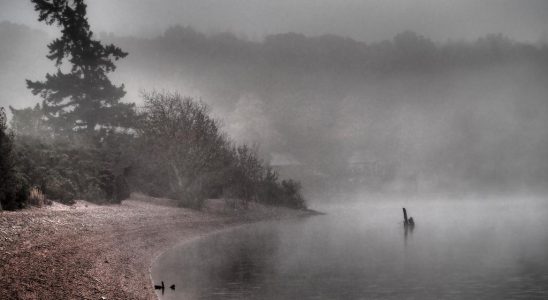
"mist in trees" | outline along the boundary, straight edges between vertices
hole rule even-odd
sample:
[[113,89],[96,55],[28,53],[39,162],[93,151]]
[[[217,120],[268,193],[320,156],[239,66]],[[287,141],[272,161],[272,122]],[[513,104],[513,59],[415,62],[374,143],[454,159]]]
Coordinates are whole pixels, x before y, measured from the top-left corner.
[[[284,174],[297,176],[305,181],[305,188],[313,190],[312,186],[346,189],[356,187],[377,190],[467,191],[513,189],[542,189],[548,167],[544,159],[547,137],[543,128],[548,124],[544,114],[547,108],[545,82],[548,78],[548,49],[545,45],[514,41],[501,34],[490,34],[475,40],[451,40],[436,42],[418,33],[405,31],[386,41],[369,43],[333,35],[311,36],[295,33],[268,35],[261,41],[246,40],[229,33],[205,34],[188,27],[176,26],[166,30],[163,36],[148,39],[105,36],[108,41],[115,41],[129,49],[135,49],[121,67],[128,75],[127,87],[147,86],[151,76],[155,86],[203,96],[213,108],[215,114],[223,117],[228,132],[238,140],[260,142],[263,157],[267,160],[277,157],[292,158],[293,167],[278,167]],[[253,118],[244,117],[249,112],[253,112]]]
[[[382,191],[488,190],[543,189],[548,167],[544,160],[548,142],[545,125],[548,49],[545,43],[519,42],[497,33],[467,40],[450,37],[434,40],[420,33],[405,31],[383,41],[368,42],[337,35],[311,36],[299,33],[270,34],[261,39],[246,39],[231,33],[204,33],[187,26],[171,26],[161,36],[146,38],[99,34],[100,43],[116,45],[130,54],[117,62],[118,70],[108,75],[115,82],[123,82],[127,93],[123,100],[143,105],[140,90],[169,90],[205,101],[212,110],[208,113],[237,144],[258,144],[257,157],[267,163],[271,162],[284,179],[291,176],[301,179],[305,191],[336,189],[363,188]],[[37,32],[10,24],[3,24],[1,34],[19,46],[3,44],[7,49],[23,48],[31,58],[36,53],[20,45],[35,45],[29,41],[11,39],[9,32],[16,31],[41,36]],[[35,104],[27,97],[21,105],[9,102],[16,109]],[[8,84],[12,78],[2,83],[15,95],[16,84]],[[22,78],[36,78],[36,71],[27,71]],[[20,74],[21,69],[12,67],[14,74]],[[31,110],[26,110],[26,118],[30,118]],[[42,62],[38,66],[49,67]]]
[[139,162],[136,162],[132,178],[137,189],[156,196],[166,196],[180,200],[181,205],[200,208],[206,198],[242,199],[244,203],[255,202],[299,208],[305,208],[305,204],[300,192],[300,186],[297,182],[280,180],[272,169],[259,158],[257,151],[244,144],[238,146],[222,132],[218,121],[210,116],[209,108],[205,103],[168,92],[153,92],[143,94],[144,103],[139,112],[139,121],[136,125],[136,136],[135,141]]
[[230,140],[222,130],[218,120],[211,116],[209,108],[205,103],[167,92],[143,93],[144,105],[136,109],[134,104],[119,101],[125,95],[124,87],[112,84],[107,74],[117,69],[114,62],[128,55],[113,44],[106,45],[94,39],[86,15],[86,5],[83,0],[67,1],[49,1],[33,0],[40,21],[61,27],[61,36],[50,43],[47,58],[54,61],[57,71],[52,74],[48,73],[44,82],[27,80],[27,86],[34,95],[39,95],[43,100],[41,104],[19,109],[10,106],[12,117],[10,134],[7,130],[4,109],[1,116],[1,135],[3,183],[8,185],[0,190],[2,205],[5,209],[23,208],[30,186],[42,192],[49,198],[70,204],[77,198],[97,202],[118,203],[129,196],[131,191],[140,191],[151,195],[170,197],[178,200],[181,206],[200,208],[206,198],[217,197],[240,199],[247,203],[251,201],[302,209],[306,207],[297,181],[278,180],[276,173],[257,156],[257,152],[244,144],[239,145]]

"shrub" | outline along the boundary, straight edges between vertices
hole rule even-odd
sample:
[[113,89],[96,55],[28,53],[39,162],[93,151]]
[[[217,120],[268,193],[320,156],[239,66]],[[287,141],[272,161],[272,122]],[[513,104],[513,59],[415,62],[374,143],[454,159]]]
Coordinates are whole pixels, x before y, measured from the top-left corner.
[[281,184],[283,196],[283,205],[289,207],[297,209],[302,209],[306,208],[305,201],[301,194],[301,186],[299,182],[289,179],[291,180],[282,180]]
[[127,178],[129,170],[129,168],[124,169],[124,174],[119,175],[115,177],[114,183],[113,202],[120,203],[121,201],[130,197],[131,191],[128,183],[126,178]]
[[105,191],[97,184],[93,183],[88,185],[82,195],[82,198],[88,201],[92,202],[96,202],[107,199],[107,196]]
[[29,190],[28,183],[17,169],[13,143],[13,134],[7,132],[6,120],[6,116],[3,108],[0,108],[0,209],[13,210],[22,208],[26,205]]
[[125,180],[127,165],[120,162],[122,155],[108,148],[86,147],[58,141],[47,142],[27,136],[18,136],[16,142],[18,164],[28,183],[41,189],[48,198],[68,204],[72,204],[77,197],[94,202],[113,202],[118,203],[129,196],[129,190]]
[[47,196],[51,199],[56,200],[62,203],[71,205],[75,203],[75,198],[77,194],[75,185],[72,181],[62,176],[58,176],[54,175],[47,178],[46,179],[44,190]]
[[300,192],[300,184],[294,181],[279,181],[277,174],[258,157],[256,148],[245,145],[235,145],[228,140],[219,128],[219,122],[210,116],[208,106],[201,102],[175,94],[154,92],[144,95],[144,107],[141,109],[137,131],[140,158],[138,162],[137,170],[132,178],[132,184],[143,192],[157,196],[166,196],[179,200],[180,205],[199,209],[206,198],[222,196],[226,198],[237,198],[243,200],[245,207],[251,200],[272,205],[282,205],[294,208],[304,208],[305,204]]
[[[26,135],[17,137],[15,156],[13,150],[13,137],[3,133],[1,147],[10,154],[3,156],[4,167],[12,171],[3,174],[10,174],[10,201],[2,200],[2,206],[13,209],[24,205],[29,186],[33,186],[31,198],[32,205],[43,205],[43,196],[71,205],[77,197],[94,202],[118,203],[130,195],[130,185],[138,190],[154,196],[162,196],[177,199],[181,206],[201,209],[205,199],[220,196],[241,199],[246,207],[251,200],[271,205],[281,205],[296,208],[304,208],[305,204],[300,192],[300,183],[293,181],[280,181],[277,174],[259,158],[257,148],[231,143],[219,128],[219,122],[211,117],[207,105],[189,98],[183,98],[176,94],[162,93],[147,94],[135,129],[136,135],[106,131],[101,133],[102,139],[90,139],[75,133],[71,139],[43,139],[36,136]],[[16,113],[19,119],[25,110]],[[15,163],[19,166],[18,170],[14,169]],[[19,128],[24,128],[18,120]],[[125,179],[129,177],[130,183]]]
[[209,116],[209,108],[204,103],[195,101],[190,98],[182,98],[179,94],[161,93],[154,93],[144,94],[144,106],[141,111],[140,123],[137,127],[139,142],[139,170],[134,182],[138,188],[147,189],[144,192],[159,196],[168,196],[179,200],[182,206],[200,207],[205,199],[223,174],[219,170],[223,170],[228,142],[220,131],[218,121]]

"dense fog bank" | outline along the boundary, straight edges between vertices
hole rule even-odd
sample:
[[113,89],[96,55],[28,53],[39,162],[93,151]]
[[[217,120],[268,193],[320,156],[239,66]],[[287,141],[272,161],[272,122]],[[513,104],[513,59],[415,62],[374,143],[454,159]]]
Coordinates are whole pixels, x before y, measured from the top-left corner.
[[[113,80],[126,83],[128,94],[124,100],[139,102],[138,91],[156,89],[176,90],[185,95],[199,97],[212,106],[214,114],[223,120],[225,130],[239,141],[260,144],[263,157],[285,173],[300,177],[309,191],[328,182],[339,188],[357,187],[378,190],[428,191],[433,190],[510,190],[542,187],[548,176],[548,164],[545,159],[548,153],[547,110],[548,49],[546,45],[518,43],[499,35],[489,35],[478,40],[437,43],[414,32],[404,32],[385,42],[367,43],[332,35],[310,37],[293,33],[266,36],[262,41],[245,40],[229,33],[206,35],[187,27],[174,26],[156,38],[134,38],[103,35],[102,40],[115,43],[131,54],[121,62]],[[0,62],[3,68],[13,72],[3,72],[1,103],[21,107],[35,103],[20,78],[33,78],[47,70],[47,62],[41,60],[43,34],[14,24],[2,23],[0,31],[4,50]],[[21,36],[37,35],[27,40]]]

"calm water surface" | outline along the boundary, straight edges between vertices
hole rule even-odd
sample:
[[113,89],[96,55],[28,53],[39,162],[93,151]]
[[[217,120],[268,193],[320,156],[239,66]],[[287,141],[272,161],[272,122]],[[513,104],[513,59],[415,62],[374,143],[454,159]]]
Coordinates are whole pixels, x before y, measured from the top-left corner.
[[[548,199],[469,199],[395,200],[377,201],[369,199],[367,203],[318,207],[329,214],[300,220],[254,225],[211,236],[166,252],[153,264],[152,275],[155,282],[165,281],[166,285],[176,284],[176,291],[167,289],[160,299],[548,299]],[[417,223],[414,230],[405,230],[402,224],[401,206],[406,207]]]

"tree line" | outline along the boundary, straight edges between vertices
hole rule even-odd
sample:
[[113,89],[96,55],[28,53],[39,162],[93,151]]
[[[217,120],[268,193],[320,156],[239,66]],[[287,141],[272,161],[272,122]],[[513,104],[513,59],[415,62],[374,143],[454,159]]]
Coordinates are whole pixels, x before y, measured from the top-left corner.
[[537,43],[521,42],[513,40],[500,33],[488,34],[472,41],[464,40],[448,40],[439,43],[413,31],[406,31],[396,34],[393,38],[377,42],[368,43],[337,35],[308,36],[292,32],[268,35],[261,41],[244,40],[229,32],[209,35],[197,31],[191,27],[177,25],[166,30],[162,36],[147,39],[141,38],[105,36],[106,40],[112,40],[131,48],[138,49],[145,55],[149,53],[163,53],[164,62],[177,61],[191,67],[195,66],[199,68],[205,63],[216,64],[220,63],[233,64],[278,70],[283,69],[306,72],[329,72],[347,74],[354,76],[387,75],[404,72],[427,72],[447,70],[456,67],[480,67],[509,62],[532,61],[546,65],[548,61],[548,44],[541,42]]
[[33,94],[42,97],[42,104],[22,109],[10,108],[13,115],[10,129],[3,108],[0,112],[0,203],[2,208],[11,210],[26,207],[37,190],[52,199],[71,204],[76,199],[84,199],[96,202],[118,203],[134,191],[177,199],[182,206],[200,208],[207,197],[241,198],[246,203],[253,201],[304,209],[305,203],[300,191],[300,184],[292,180],[280,180],[276,172],[258,157],[256,149],[247,145],[237,145],[221,131],[218,120],[211,117],[208,106],[200,101],[167,92],[143,93],[144,105],[140,107],[120,101],[125,94],[124,86],[115,86],[107,75],[116,69],[115,61],[129,55],[113,44],[106,45],[95,39],[87,20],[85,0],[31,0],[39,16],[38,20],[61,28],[61,36],[49,44],[48,58],[53,61],[58,70],[54,74],[47,73],[44,81],[27,81],[27,86]]

